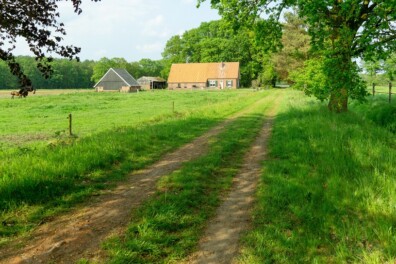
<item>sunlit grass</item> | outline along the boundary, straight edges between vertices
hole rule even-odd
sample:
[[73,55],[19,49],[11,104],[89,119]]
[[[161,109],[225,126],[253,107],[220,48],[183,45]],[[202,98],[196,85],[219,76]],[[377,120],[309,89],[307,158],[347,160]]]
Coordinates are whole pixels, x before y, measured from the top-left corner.
[[146,203],[135,213],[131,223],[125,235],[108,240],[104,245],[110,255],[110,259],[106,260],[106,263],[177,263],[187,256],[196,246],[209,217],[213,215],[214,211],[219,204],[221,194],[231,186],[232,179],[237,173],[242,161],[242,157],[256,136],[262,125],[265,111],[274,103],[274,95],[268,96],[266,101],[241,117],[228,126],[226,131],[217,136],[216,140],[211,144],[209,152],[196,160],[184,164],[181,169],[161,179],[158,185],[158,191],[151,200]]
[[73,113],[73,134],[82,137],[121,126],[132,126],[152,120],[158,120],[168,117],[176,112],[180,114],[187,114],[198,109],[203,110],[228,101],[237,100],[242,97],[252,95],[252,91],[243,91],[211,92],[207,91],[185,92],[157,91],[126,94],[118,93],[110,93],[80,92],[46,96],[30,96],[20,99],[0,99],[0,145],[6,146],[21,145],[40,143],[68,135],[69,131],[68,114]]
[[396,260],[395,224],[396,220],[396,140],[394,134],[368,120],[363,119],[360,114],[353,111],[346,114],[332,114],[321,104],[305,98],[296,92],[285,106],[276,120],[270,146],[269,159],[264,162],[264,171],[257,195],[258,200],[254,213],[254,227],[244,240],[243,251],[240,261],[244,263],[392,263]]
[[[389,86],[387,85],[376,85],[375,88],[375,95],[388,94],[389,94]],[[372,85],[370,85],[367,87],[367,91],[372,95],[373,93],[373,89]],[[392,91],[393,93],[396,92],[396,87],[392,87]]]
[[[77,202],[83,201],[87,196],[104,188],[109,188],[109,183],[122,179],[132,170],[141,168],[156,161],[165,153],[191,140],[233,113],[266,96],[266,93],[241,92],[229,93],[170,93],[168,98],[166,92],[134,96],[135,95],[106,94],[76,94],[42,97],[42,102],[38,99],[17,101],[18,103],[0,101],[0,104],[9,106],[0,115],[4,135],[9,135],[16,130],[16,126],[25,127],[27,134],[34,134],[38,130],[54,130],[58,123],[49,121],[36,126],[38,115],[53,115],[60,118],[75,104],[75,109],[82,109],[76,116],[83,115],[87,123],[91,122],[86,131],[79,133],[77,137],[59,136],[52,140],[42,139],[32,144],[21,143],[15,147],[11,144],[4,144],[0,156],[0,221],[4,224],[0,226],[0,239],[5,243],[10,236],[22,233],[60,211],[66,210]],[[111,98],[120,103],[112,103],[111,111],[100,109],[100,105],[108,103]],[[24,117],[18,122],[8,117],[12,112]],[[169,107],[174,98],[179,108],[174,113]],[[141,116],[123,112],[136,111],[138,107],[143,107]],[[67,105],[67,111],[59,110]],[[79,131],[77,124],[75,131]],[[151,101],[143,104],[142,101]],[[169,106],[164,110],[164,105]]]

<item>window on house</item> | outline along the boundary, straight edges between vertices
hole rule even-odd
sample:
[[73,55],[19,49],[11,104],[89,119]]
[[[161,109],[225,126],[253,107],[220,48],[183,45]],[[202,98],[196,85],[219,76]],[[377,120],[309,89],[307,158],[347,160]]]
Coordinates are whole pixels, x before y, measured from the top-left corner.
[[213,80],[209,80],[209,87],[217,87],[217,81]]
[[233,87],[233,81],[231,80],[227,80],[226,83],[226,87]]

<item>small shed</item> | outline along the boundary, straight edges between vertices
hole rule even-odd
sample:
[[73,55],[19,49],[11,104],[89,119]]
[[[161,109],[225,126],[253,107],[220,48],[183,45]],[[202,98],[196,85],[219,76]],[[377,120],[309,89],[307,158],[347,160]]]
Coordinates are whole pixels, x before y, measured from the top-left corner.
[[146,90],[155,89],[165,89],[166,87],[166,80],[159,77],[144,76],[138,79],[137,78],[137,82],[141,85],[142,89]]
[[137,92],[142,88],[139,84],[126,69],[118,69],[110,68],[94,87],[97,92],[109,91],[120,92]]

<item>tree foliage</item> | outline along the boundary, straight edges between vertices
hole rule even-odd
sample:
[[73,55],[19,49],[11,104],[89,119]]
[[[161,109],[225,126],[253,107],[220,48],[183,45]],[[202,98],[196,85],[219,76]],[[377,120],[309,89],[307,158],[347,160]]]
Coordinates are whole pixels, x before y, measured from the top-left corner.
[[[358,68],[353,59],[358,57],[368,60],[374,58],[386,59],[390,52],[396,50],[396,0],[324,0],[320,1],[292,0],[263,0],[259,1],[243,0],[211,0],[212,7],[218,9],[221,15],[229,21],[233,21],[236,27],[246,26],[255,29],[269,45],[274,44],[274,39],[280,34],[268,32],[273,30],[279,33],[281,29],[279,19],[283,11],[288,8],[297,8],[299,16],[303,18],[308,27],[312,49],[321,54],[324,59],[324,73],[326,85],[323,92],[329,100],[329,110],[337,112],[347,111],[348,97],[363,99],[366,93],[358,74]],[[261,17],[264,15],[268,16],[264,21]],[[199,4],[207,0],[197,0]],[[265,31],[271,34],[264,35]]]
[[[30,56],[17,56],[16,59],[24,73],[29,77],[33,86],[42,89],[84,88],[91,88],[111,67],[116,68],[125,68],[136,78],[143,76],[159,76],[162,69],[162,61],[156,61],[148,59],[142,59],[136,62],[128,62],[122,58],[111,58],[113,59],[103,58],[98,61],[93,61],[89,60],[78,62],[76,60],[60,59],[54,59],[51,63],[52,70],[53,72],[49,78],[44,78],[37,67],[35,58]],[[17,89],[20,85],[17,77],[11,74],[6,63],[0,60],[0,89]]]
[[299,18],[295,11],[293,12],[286,12],[284,16],[285,22],[281,24],[283,24],[283,32],[281,40],[282,45],[282,49],[275,53],[272,58],[279,79],[293,83],[294,81],[290,76],[291,71],[292,72],[300,69],[304,66],[304,62],[310,58],[310,38],[308,34],[308,29],[303,20],[304,19]]
[[[30,79],[33,86],[45,89],[50,88],[56,88],[60,89],[65,88],[87,88],[92,87],[91,77],[93,72],[93,66],[95,62],[89,61],[77,62],[76,60],[60,59],[54,59],[51,63],[53,74],[48,78],[44,78],[36,66],[36,62],[34,57],[26,56],[17,56],[15,59],[23,71]],[[0,89],[16,89],[21,86],[17,77],[11,74],[6,63],[4,61],[0,61]]]
[[383,68],[383,62],[379,61],[381,60],[378,60],[374,61],[365,61],[363,65],[363,68],[366,70],[367,74],[366,81],[369,83],[378,83],[378,74]]
[[161,72],[163,71],[163,65],[162,61],[157,61],[146,58],[144,58],[137,62],[128,62],[123,58],[111,58],[111,59],[104,57],[94,64],[93,69],[93,74],[91,80],[95,83],[99,81],[107,71],[111,68],[121,68],[125,69],[136,79],[137,79],[143,76],[152,76],[156,77],[161,76]]
[[130,64],[127,68],[130,73],[136,78],[139,78],[143,76],[151,76],[156,77],[160,76],[162,77],[161,73],[163,69],[163,61],[161,60],[153,60],[146,58],[144,58],[136,62],[130,63]]
[[[61,0],[42,0],[38,1],[22,0],[15,0],[11,1],[0,1],[0,59],[6,62],[11,71],[19,80],[21,85],[26,86],[31,85],[31,81],[27,75],[23,70],[13,54],[15,47],[17,37],[22,37],[28,44],[31,52],[35,55],[36,64],[39,71],[47,78],[53,73],[51,66],[52,57],[47,58],[47,54],[57,54],[65,58],[78,60],[77,54],[80,52],[80,48],[72,46],[66,46],[62,44],[63,37],[66,33],[63,23],[59,22],[58,3]],[[71,0],[74,10],[77,14],[81,13],[81,0]],[[101,0],[90,0],[96,2]]]
[[394,81],[396,77],[396,53],[393,53],[392,55],[387,58],[384,62],[384,66],[383,69],[385,72],[389,81]]

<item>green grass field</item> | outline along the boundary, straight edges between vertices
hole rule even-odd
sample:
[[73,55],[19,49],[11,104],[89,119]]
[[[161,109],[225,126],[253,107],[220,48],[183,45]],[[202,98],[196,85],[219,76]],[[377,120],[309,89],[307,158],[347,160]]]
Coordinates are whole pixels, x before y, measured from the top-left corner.
[[[367,103],[350,102],[350,112],[343,114],[329,114],[325,104],[304,96],[301,92],[286,89],[272,90],[258,92],[246,91],[220,92],[173,92],[165,91],[135,94],[107,94],[85,93],[30,97],[22,100],[0,99],[1,148],[0,161],[0,222],[7,223],[0,226],[0,244],[5,245],[13,236],[23,234],[43,220],[65,210],[104,188],[110,188],[115,181],[124,179],[128,172],[145,167],[157,160],[165,153],[193,139],[229,116],[263,98],[265,102],[243,117],[236,120],[211,143],[208,153],[200,158],[185,164],[178,170],[160,180],[157,193],[137,211],[124,235],[105,241],[104,246],[112,263],[178,263],[194,250],[205,226],[227,190],[240,164],[241,157],[254,138],[264,118],[263,114],[274,101],[275,96],[280,95],[282,103],[274,124],[273,134],[269,144],[269,157],[263,164],[263,171],[256,197],[252,228],[241,241],[242,253],[237,260],[242,263],[394,263],[396,259],[396,137],[396,100],[389,105],[386,96],[369,97]],[[75,118],[75,138],[67,135],[67,115],[71,111]]]
[[[125,94],[113,93],[76,93],[11,100],[7,99],[0,100],[0,106],[3,110],[0,114],[1,136],[0,170],[2,174],[0,180],[0,220],[6,224],[0,226],[0,236],[7,242],[7,237],[27,231],[41,221],[81,201],[89,195],[107,186],[107,182],[122,179],[132,170],[139,169],[155,161],[163,154],[191,140],[219,122],[229,115],[247,106],[266,95],[249,91],[223,92],[175,92],[161,91],[153,93]],[[74,122],[73,130],[76,136],[71,137],[67,135],[67,114],[73,112]],[[176,108],[173,113],[173,102]]]
[[89,135],[123,126],[134,126],[151,121],[159,120],[174,114],[174,109],[177,113],[185,114],[198,109],[206,109],[226,101],[234,100],[243,94],[251,94],[244,92],[230,92],[218,93],[214,92],[190,93],[180,93],[167,91],[143,92],[136,94],[76,92],[69,91],[64,94],[57,94],[50,90],[46,96],[39,96],[40,89],[36,95],[31,94],[26,98],[18,99],[0,99],[0,106],[2,110],[0,114],[0,122],[2,126],[0,130],[0,144],[11,145],[23,145],[38,142],[45,142],[68,134],[68,122],[67,118],[69,113],[73,113],[73,133],[80,137]]

